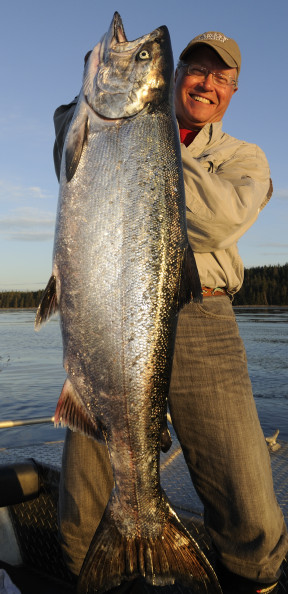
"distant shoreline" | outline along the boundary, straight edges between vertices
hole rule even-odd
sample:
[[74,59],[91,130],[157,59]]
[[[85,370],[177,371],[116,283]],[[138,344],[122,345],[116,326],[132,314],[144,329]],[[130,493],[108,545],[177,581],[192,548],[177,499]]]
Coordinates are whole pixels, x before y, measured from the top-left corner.
[[283,305],[272,304],[268,305],[256,305],[258,304],[248,305],[249,304],[244,305],[232,304],[234,308],[240,308],[238,309],[244,308],[242,309],[251,308],[258,309],[281,308],[288,309],[288,303],[286,306],[285,304]]
[[[288,263],[284,265],[273,265],[244,269],[244,282],[240,290],[235,295],[233,301],[233,307],[255,307],[259,308],[288,307]],[[41,300],[44,290],[34,291],[0,291],[0,309],[18,309],[37,308]]]

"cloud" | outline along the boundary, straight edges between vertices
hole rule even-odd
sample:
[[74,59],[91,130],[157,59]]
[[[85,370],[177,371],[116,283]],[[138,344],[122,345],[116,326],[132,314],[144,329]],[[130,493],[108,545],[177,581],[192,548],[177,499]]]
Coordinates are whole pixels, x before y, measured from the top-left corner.
[[280,252],[275,251],[277,252],[263,252],[262,255],[265,256],[273,256],[275,262],[275,257],[285,257],[285,260],[287,263],[288,259],[287,251],[283,252],[279,251]]
[[274,190],[273,195],[275,198],[284,199],[288,199],[288,188],[279,188]]
[[1,179],[0,182],[0,201],[9,203],[13,202],[17,202],[26,201],[29,199],[49,199],[54,198],[54,196],[37,186],[26,186],[19,184],[14,184],[6,180]]
[[29,187],[27,190],[31,192],[31,196],[35,198],[44,198],[51,197],[51,195],[49,195],[39,187],[33,186]]
[[267,242],[263,243],[259,243],[258,245],[262,247],[277,248],[288,248],[288,243],[276,242]]
[[[44,204],[50,204],[52,198],[54,203],[54,197],[40,187],[35,185],[26,186],[22,184],[13,183],[4,179],[0,179],[0,200],[6,211],[0,218],[0,236],[6,241],[20,241],[31,242],[48,241],[53,240],[55,224],[55,212],[44,210],[38,207],[46,200],[49,202]],[[11,208],[13,204],[16,208]],[[37,205],[36,207],[31,205]]]
[[30,207],[25,207],[23,208],[15,209],[11,211],[4,216],[0,217],[0,233],[5,240],[12,241],[37,241],[35,242],[52,240],[54,235],[55,219],[55,215],[50,212],[42,211],[38,209]]
[[28,232],[20,231],[18,232],[11,232],[7,238],[8,240],[13,241],[36,242],[50,241],[52,240],[54,236],[54,232],[50,232],[32,231]]
[[32,138],[44,139],[46,141],[53,137],[53,129],[50,122],[45,122],[40,118],[36,118],[31,116],[27,117],[27,111],[24,113],[22,109],[18,109],[13,111],[8,112],[6,108],[5,115],[0,116],[0,140],[7,141],[7,134],[9,134],[9,138],[11,138],[17,142],[17,140],[23,141],[23,139]]

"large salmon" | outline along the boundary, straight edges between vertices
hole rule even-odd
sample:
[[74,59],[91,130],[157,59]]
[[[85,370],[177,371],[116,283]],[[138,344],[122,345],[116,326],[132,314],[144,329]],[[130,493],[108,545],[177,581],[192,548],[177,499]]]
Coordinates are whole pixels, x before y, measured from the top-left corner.
[[82,593],[103,592],[127,579],[141,575],[152,585],[174,584],[175,580],[193,586],[193,592],[221,592],[211,566],[172,510],[159,482],[159,461],[162,429],[164,428],[178,310],[187,301],[201,299],[201,288],[193,253],[187,241],[184,189],[178,132],[173,106],[173,60],[168,30],[164,26],[132,42],[127,41],[120,17],[116,12],[108,33],[92,52],[84,72],[83,85],[65,143],[61,168],[60,193],[55,239],[53,273],[37,313],[36,327],[59,307],[63,341],[64,361],[67,376],[56,411],[56,419],[97,439],[105,439],[109,450],[115,485],[101,523],[96,532],[82,568],[78,589]]

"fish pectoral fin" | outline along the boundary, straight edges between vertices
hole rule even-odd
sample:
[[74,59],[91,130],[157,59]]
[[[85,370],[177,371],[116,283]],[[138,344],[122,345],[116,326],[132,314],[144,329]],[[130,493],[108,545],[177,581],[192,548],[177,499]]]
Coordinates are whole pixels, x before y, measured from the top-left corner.
[[67,378],[63,386],[57,405],[55,413],[54,422],[56,427],[59,423],[63,426],[68,426],[71,430],[80,432],[85,435],[90,436],[98,440],[103,440],[102,432],[88,414],[87,411],[69,379]]
[[87,140],[88,134],[88,117],[84,101],[80,105],[77,115],[75,113],[75,118],[72,122],[68,133],[65,154],[66,178],[69,183],[75,174],[80,161],[84,146]]
[[56,277],[52,274],[45,289],[40,303],[37,310],[34,326],[36,331],[40,330],[40,326],[50,318],[50,316],[56,313],[58,309],[58,306],[56,290]]
[[180,281],[180,285],[178,297],[178,301],[177,305],[179,311],[187,302],[188,304],[191,300],[201,303],[203,298],[201,285],[199,275],[195,258],[193,251],[189,243],[188,246],[185,250],[183,255]]

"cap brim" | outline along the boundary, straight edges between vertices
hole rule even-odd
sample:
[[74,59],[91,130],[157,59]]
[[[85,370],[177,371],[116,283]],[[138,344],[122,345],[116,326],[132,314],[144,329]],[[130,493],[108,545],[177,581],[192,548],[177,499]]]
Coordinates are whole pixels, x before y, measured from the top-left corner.
[[231,56],[223,47],[219,46],[213,42],[209,42],[209,40],[200,40],[191,43],[184,49],[180,55],[180,60],[185,59],[197,46],[204,45],[211,47],[220,57],[228,67],[233,68],[237,68],[239,74],[240,68],[236,62]]

